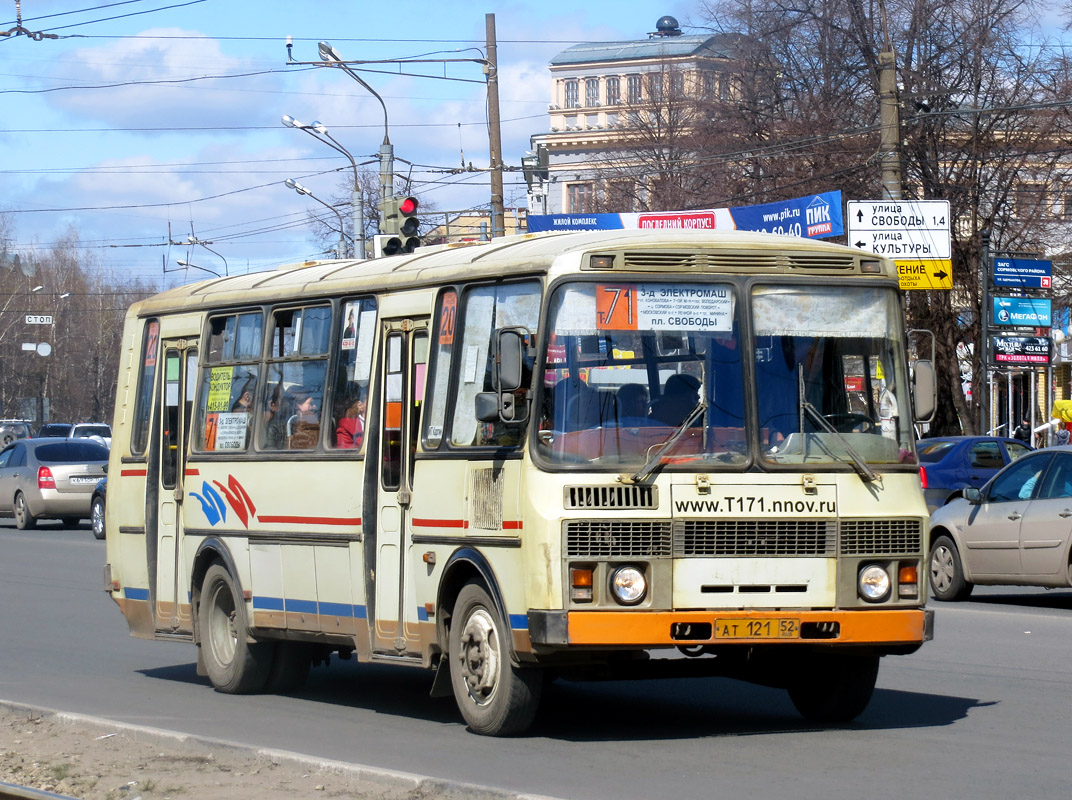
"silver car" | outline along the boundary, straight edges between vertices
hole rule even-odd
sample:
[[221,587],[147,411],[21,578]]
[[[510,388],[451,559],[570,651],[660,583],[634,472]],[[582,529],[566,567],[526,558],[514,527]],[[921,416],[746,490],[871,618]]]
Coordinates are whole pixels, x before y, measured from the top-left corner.
[[931,514],[930,588],[933,596],[941,600],[964,600],[976,585],[1028,585],[1048,587],[1072,587],[1072,445],[1044,449],[1026,454],[1004,468],[980,489],[966,488],[963,496]]
[[34,438],[18,440],[0,450],[0,516],[14,516],[18,528],[23,530],[35,528],[38,518],[58,518],[67,526],[74,526],[82,519],[90,516],[92,494],[99,480],[104,476],[109,454],[108,447],[88,439]]

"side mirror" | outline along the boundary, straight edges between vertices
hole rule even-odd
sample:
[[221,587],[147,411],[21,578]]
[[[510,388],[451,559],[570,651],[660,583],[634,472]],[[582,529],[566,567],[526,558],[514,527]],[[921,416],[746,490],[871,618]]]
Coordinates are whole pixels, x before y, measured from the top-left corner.
[[963,490],[963,497],[972,505],[979,505],[982,501],[982,491],[978,488],[972,487],[968,487]]
[[936,381],[933,362],[927,360],[921,360],[914,363],[912,371],[912,392],[915,422],[930,422],[933,418],[936,408]]
[[515,328],[505,328],[498,331],[498,369],[499,377],[497,387],[500,392],[511,392],[523,387],[524,360],[525,354],[525,341],[522,332]]
[[475,415],[478,420],[482,422],[495,422],[499,421],[499,395],[495,392],[479,392],[475,398]]

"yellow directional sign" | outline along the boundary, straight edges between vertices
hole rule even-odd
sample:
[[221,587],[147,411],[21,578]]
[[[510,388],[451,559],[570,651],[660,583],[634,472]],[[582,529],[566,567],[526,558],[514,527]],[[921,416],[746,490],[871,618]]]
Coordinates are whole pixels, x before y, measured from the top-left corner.
[[896,260],[900,290],[952,290],[953,282],[951,264],[951,259],[936,259],[932,260]]

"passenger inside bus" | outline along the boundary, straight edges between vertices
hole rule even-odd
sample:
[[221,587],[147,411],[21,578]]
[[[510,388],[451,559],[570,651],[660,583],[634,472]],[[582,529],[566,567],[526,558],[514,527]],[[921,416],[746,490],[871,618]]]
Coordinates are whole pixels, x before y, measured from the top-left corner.
[[362,443],[365,424],[366,401],[363,394],[354,394],[347,398],[351,401],[344,410],[337,424],[335,446],[339,448],[345,448],[349,449],[360,448]]
[[649,407],[647,387],[638,383],[630,383],[620,387],[616,393],[617,417],[619,426],[638,427],[645,426],[650,424],[648,420]]
[[659,423],[672,426],[679,426],[699,402],[700,381],[694,376],[683,373],[676,373],[667,378],[663,394],[652,403],[651,418]]
[[287,418],[287,449],[314,449],[318,440],[320,428],[318,396],[305,388],[301,388],[294,391],[292,395],[294,412]]

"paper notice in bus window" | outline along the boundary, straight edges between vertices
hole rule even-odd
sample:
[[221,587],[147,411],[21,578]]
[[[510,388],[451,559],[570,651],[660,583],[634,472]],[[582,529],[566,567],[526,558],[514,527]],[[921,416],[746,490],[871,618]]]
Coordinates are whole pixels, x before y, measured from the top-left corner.
[[217,414],[217,419],[215,445],[215,450],[244,450],[246,445],[246,435],[248,428],[248,414],[244,412],[230,412]]
[[211,412],[229,412],[229,407],[232,379],[232,367],[217,367],[211,369],[206,411]]
[[457,309],[457,294],[453,291],[444,293],[441,306],[439,326],[439,333],[438,344],[442,346],[448,346],[453,344],[455,324]]
[[733,330],[734,296],[731,288],[726,286],[694,284],[648,284],[628,285],[597,285],[597,328],[603,330],[665,331],[670,330],[727,332]]

